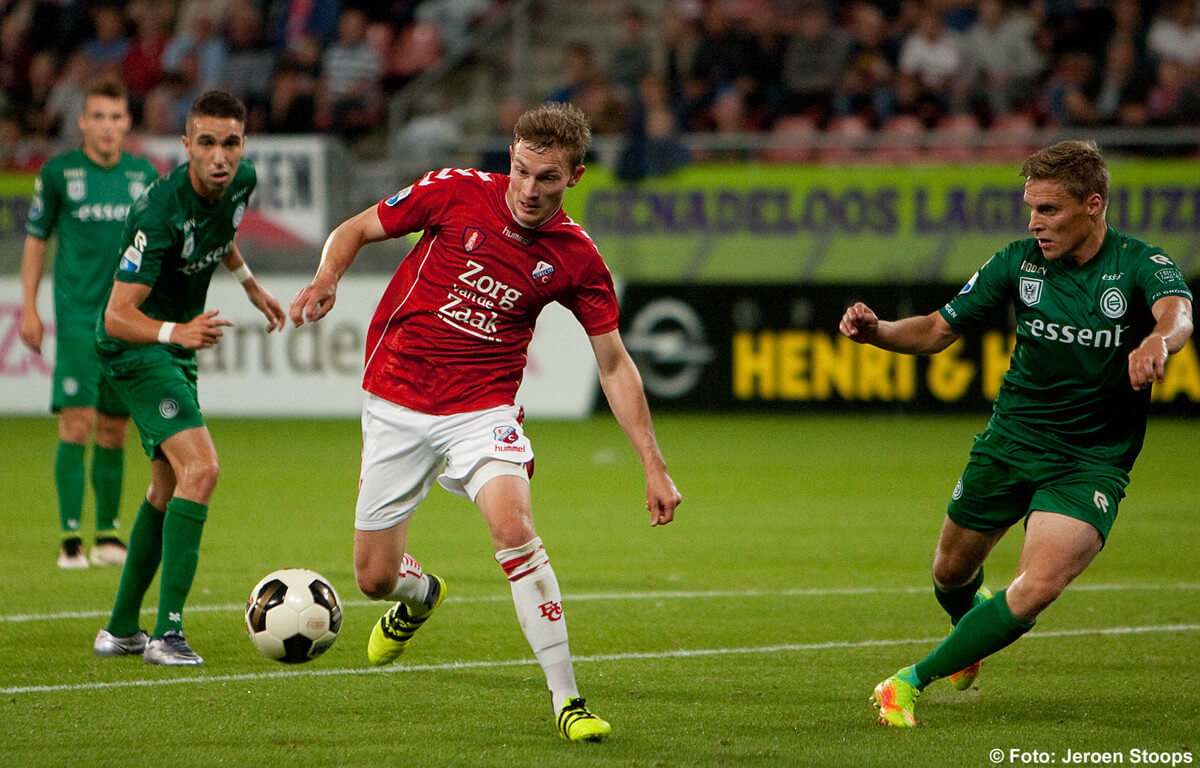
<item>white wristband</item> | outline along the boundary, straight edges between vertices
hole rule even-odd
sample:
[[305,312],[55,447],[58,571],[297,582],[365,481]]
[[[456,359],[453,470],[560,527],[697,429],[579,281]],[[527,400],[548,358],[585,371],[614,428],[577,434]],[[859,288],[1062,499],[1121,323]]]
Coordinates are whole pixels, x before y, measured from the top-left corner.
[[173,331],[177,324],[173,322],[163,322],[159,329],[157,337],[159,343],[166,344],[171,343],[170,339]]
[[239,282],[244,284],[254,276],[247,264],[243,262],[239,267],[231,271],[233,275]]

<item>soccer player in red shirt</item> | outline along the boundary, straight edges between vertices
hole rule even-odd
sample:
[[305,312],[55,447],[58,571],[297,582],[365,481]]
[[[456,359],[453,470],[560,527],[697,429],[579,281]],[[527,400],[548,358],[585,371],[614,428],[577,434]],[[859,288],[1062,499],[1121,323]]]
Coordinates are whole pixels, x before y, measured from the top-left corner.
[[524,113],[515,125],[510,176],[458,169],[436,171],[339,225],[328,238],[315,277],[291,302],[290,317],[296,326],[323,318],[335,304],[337,284],[364,245],[423,230],[421,239],[400,264],[376,310],[368,330],[364,379],[363,450],[355,528],[355,570],[359,588],[372,599],[397,601],[376,624],[368,644],[368,656],[376,665],[392,662],[445,596],[446,584],[405,553],[408,519],[435,481],[477,504],[490,528],[498,561],[508,576],[520,624],[546,676],[560,736],[573,741],[605,739],[612,727],[587,709],[576,687],[558,583],[532,521],[530,492],[533,452],[522,428],[522,411],[514,402],[537,316],[553,300],[571,310],[588,334],[607,401],[643,464],[651,526],[670,523],[681,500],[657,444],[641,378],[619,335],[617,302],[610,274],[589,236],[560,209],[565,192],[580,181],[591,136],[583,113],[572,105],[549,103]]

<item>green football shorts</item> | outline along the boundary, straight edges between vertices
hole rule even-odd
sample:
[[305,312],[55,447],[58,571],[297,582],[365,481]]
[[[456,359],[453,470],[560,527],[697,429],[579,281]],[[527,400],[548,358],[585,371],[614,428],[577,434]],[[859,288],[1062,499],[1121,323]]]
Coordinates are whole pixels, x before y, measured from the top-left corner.
[[103,367],[116,391],[126,406],[139,432],[144,451],[151,459],[161,455],[160,445],[170,437],[187,429],[205,426],[198,402],[197,364],[194,358],[178,358],[160,344],[127,350],[103,360]]
[[57,413],[66,408],[93,408],[102,413],[117,416],[128,416],[129,412],[102,371],[94,333],[81,336],[59,336],[56,341],[51,408],[52,412]]
[[1006,528],[1036,511],[1056,513],[1083,521],[1093,526],[1106,541],[1129,481],[1128,473],[1115,466],[1080,464],[1062,454],[1017,443],[997,434],[990,428],[977,436],[966,467],[954,489],[947,511],[949,518],[961,527],[986,532]]

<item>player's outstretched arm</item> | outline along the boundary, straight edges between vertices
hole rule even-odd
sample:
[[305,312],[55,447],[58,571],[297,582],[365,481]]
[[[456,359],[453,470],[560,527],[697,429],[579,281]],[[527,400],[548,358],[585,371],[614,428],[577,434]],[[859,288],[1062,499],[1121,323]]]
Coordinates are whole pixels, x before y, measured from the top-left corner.
[[958,338],[958,334],[937,311],[924,315],[914,316],[895,321],[883,321],[864,303],[858,302],[846,309],[839,325],[840,332],[855,342],[869,344],[886,350],[910,354],[935,354],[945,349]]
[[1135,390],[1140,390],[1163,378],[1166,362],[1169,355],[1183,348],[1193,331],[1192,303],[1182,296],[1166,296],[1155,302],[1151,309],[1157,322],[1150,334],[1130,353],[1128,366],[1131,385]]
[[44,331],[37,307],[37,295],[44,269],[47,244],[45,240],[27,235],[24,244],[21,269],[22,299],[19,328],[20,338],[25,345],[40,355]]
[[250,301],[267,319],[267,332],[284,329],[286,322],[286,316],[279,302],[257,279],[251,272],[239,250],[235,244],[222,260],[225,267],[239,279]]
[[344,222],[334,229],[325,242],[319,266],[311,283],[296,294],[290,303],[289,314],[294,326],[298,327],[307,321],[314,322],[325,316],[332,308],[336,300],[336,290],[338,282],[353,262],[359,250],[366,244],[390,238],[380,221],[376,207],[372,206]]
[[139,308],[151,291],[151,285],[115,281],[112,293],[104,314],[105,329],[112,337],[128,342],[141,344],[172,343],[190,349],[202,349],[216,345],[223,334],[222,328],[234,325],[230,321],[216,318],[220,310],[211,310],[196,316],[186,323],[166,323],[150,318]]
[[643,466],[646,477],[646,507],[650,514],[651,526],[664,525],[674,520],[675,509],[683,500],[668,472],[654,433],[653,426],[640,375],[622,342],[618,330],[589,337],[598,365],[601,385],[613,413],[635,449]]

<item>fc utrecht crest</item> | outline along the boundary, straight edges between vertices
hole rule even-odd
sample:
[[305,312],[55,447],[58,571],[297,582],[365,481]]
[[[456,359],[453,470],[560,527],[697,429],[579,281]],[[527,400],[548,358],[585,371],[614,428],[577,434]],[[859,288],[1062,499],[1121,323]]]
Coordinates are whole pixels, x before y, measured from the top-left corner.
[[1019,284],[1019,295],[1021,300],[1027,305],[1032,307],[1038,304],[1041,296],[1043,284],[1043,280],[1038,278],[1021,277]]
[[463,238],[463,248],[468,253],[472,252],[482,245],[486,239],[486,235],[479,229],[475,227],[468,227],[464,229]]
[[552,277],[555,271],[554,266],[544,261],[539,260],[531,274],[532,278],[538,282],[544,284],[548,282]]

